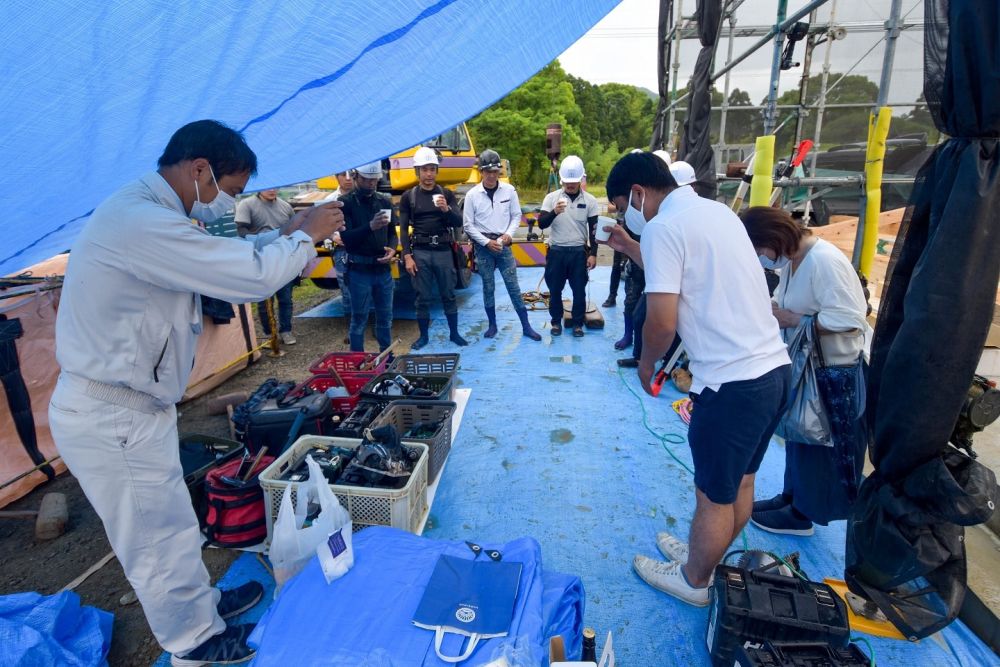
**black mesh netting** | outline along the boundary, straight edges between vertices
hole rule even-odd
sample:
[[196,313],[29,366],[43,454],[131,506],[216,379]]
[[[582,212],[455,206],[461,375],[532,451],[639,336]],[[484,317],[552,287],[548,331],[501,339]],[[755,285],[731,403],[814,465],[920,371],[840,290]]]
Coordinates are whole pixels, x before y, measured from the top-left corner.
[[923,638],[950,623],[959,612],[967,584],[962,526],[983,522],[998,501],[994,474],[948,444],[988,335],[1000,272],[1000,52],[996,42],[1000,29],[1000,3],[977,0],[926,0],[924,93],[937,127],[948,137],[921,169],[897,239],[883,293],[872,348],[868,414],[874,436],[871,457],[877,471],[865,481],[848,524],[846,577],[851,589],[874,600],[909,638]]

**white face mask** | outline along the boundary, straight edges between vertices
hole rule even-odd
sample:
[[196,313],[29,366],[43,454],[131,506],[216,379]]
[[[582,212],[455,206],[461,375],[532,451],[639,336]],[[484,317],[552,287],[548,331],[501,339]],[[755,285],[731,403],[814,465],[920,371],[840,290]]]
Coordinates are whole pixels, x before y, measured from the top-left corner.
[[759,255],[758,257],[761,265],[764,269],[779,270],[787,266],[790,262],[790,258],[782,256],[779,256],[775,261],[764,255]]
[[191,209],[190,216],[204,223],[211,223],[223,216],[235,205],[235,198],[231,195],[223,191],[219,187],[213,171],[210,165],[210,170],[212,177],[218,192],[217,196],[209,203],[205,203],[200,200],[200,193],[197,180],[195,179],[196,197]]
[[632,198],[632,191],[630,190],[628,202],[624,216],[626,225],[630,231],[637,236],[641,235],[642,230],[647,221],[642,210],[644,208],[645,194],[643,193],[639,211],[631,206]]

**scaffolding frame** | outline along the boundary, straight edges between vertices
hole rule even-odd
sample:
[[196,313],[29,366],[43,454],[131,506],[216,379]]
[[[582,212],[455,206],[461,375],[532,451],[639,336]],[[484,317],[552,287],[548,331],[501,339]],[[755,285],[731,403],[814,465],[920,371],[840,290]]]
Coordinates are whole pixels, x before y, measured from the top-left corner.
[[[751,55],[770,43],[773,47],[767,102],[763,105],[737,107],[742,111],[763,110],[764,134],[775,134],[792,118],[796,119],[795,143],[801,139],[804,121],[810,109],[817,111],[814,146],[810,159],[810,172],[815,173],[817,156],[820,151],[823,118],[826,110],[836,108],[870,108],[875,118],[884,108],[917,106],[916,102],[888,105],[887,101],[898,35],[904,30],[924,27],[924,20],[910,21],[900,18],[901,0],[892,0],[887,20],[882,23],[869,21],[836,23],[836,0],[812,0],[788,17],[786,0],[778,0],[775,24],[768,26],[738,27],[736,13],[745,0],[724,0],[721,15],[723,27],[719,36],[727,38],[727,56],[724,66],[710,74],[709,85],[724,77],[722,105],[711,109],[721,111],[718,141],[713,147],[718,158],[724,150],[727,160],[731,149],[725,137],[729,105],[731,72]],[[878,31],[885,34],[871,49],[885,42],[877,99],[871,103],[827,104],[827,95],[839,82],[829,85],[830,60],[833,44],[851,33]],[[676,126],[676,110],[690,95],[677,95],[680,65],[680,45],[682,40],[697,38],[697,27],[693,18],[683,16],[683,0],[675,0],[662,47],[664,53],[670,55],[660,73],[670,81],[664,81],[661,90],[670,90],[670,100],[661,99],[661,107],[667,113],[661,113],[656,122],[667,125],[660,134],[666,147],[675,147],[679,136]],[[808,15],[810,28],[806,34],[798,103],[793,105],[777,105],[781,59],[786,33]],[[810,202],[816,198],[813,187],[857,184],[859,188],[859,220],[853,260],[856,268],[862,265],[862,239],[873,236],[866,219],[867,200],[866,173],[846,177],[787,179],[775,180],[775,187],[808,186],[805,215],[808,220]],[[826,44],[819,95],[813,102],[809,102],[807,88],[815,47]],[[760,37],[751,47],[734,57],[734,42],[736,37]],[[830,2],[830,15],[825,25],[816,25],[817,9]],[[777,115],[779,109],[794,109],[796,113],[778,124]],[[884,182],[912,182],[912,179],[884,179]]]

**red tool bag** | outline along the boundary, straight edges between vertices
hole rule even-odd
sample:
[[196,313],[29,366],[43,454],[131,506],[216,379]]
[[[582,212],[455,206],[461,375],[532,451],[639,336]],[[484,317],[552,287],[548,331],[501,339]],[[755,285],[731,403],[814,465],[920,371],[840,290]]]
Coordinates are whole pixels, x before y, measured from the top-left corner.
[[266,508],[258,477],[260,472],[274,461],[274,457],[264,456],[256,465],[250,478],[244,481],[236,477],[241,468],[252,464],[238,457],[208,472],[205,479],[205,490],[207,510],[204,522],[204,531],[208,541],[217,546],[233,548],[241,548],[255,545],[264,541],[267,533],[265,517]]

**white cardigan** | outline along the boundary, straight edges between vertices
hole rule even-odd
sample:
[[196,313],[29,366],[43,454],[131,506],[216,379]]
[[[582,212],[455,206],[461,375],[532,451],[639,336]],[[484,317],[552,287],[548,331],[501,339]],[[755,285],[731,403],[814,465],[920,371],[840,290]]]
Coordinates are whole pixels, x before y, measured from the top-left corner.
[[[782,270],[779,283],[772,300],[781,308],[805,315],[818,315],[819,326],[826,331],[843,333],[827,334],[821,337],[823,353],[827,364],[848,364],[856,360],[863,347],[868,326],[866,315],[867,306],[860,281],[851,263],[837,247],[822,239],[818,239],[793,273],[790,266]],[[782,329],[782,335],[787,343],[795,329]]]

